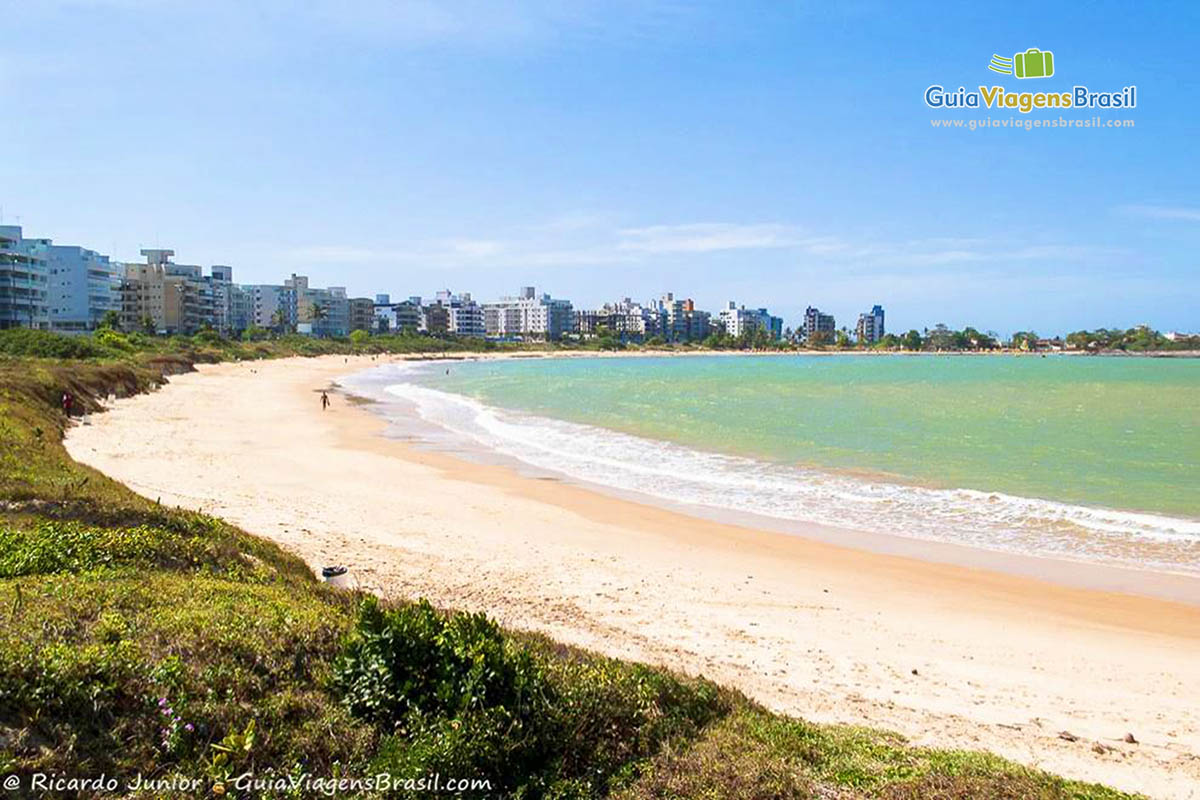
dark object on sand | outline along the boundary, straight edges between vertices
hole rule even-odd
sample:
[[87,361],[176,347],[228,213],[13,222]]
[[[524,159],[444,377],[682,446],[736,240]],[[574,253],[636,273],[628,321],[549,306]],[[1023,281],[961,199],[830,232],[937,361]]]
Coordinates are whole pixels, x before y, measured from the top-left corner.
[[348,570],[346,566],[335,565],[337,566],[327,566],[322,568],[322,577],[328,579],[346,574]]

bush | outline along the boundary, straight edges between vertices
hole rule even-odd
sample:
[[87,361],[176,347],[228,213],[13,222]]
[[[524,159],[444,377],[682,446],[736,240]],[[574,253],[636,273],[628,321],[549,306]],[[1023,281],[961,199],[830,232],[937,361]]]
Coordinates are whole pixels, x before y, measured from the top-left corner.
[[0,579],[26,575],[81,571],[115,564],[148,561],[170,549],[172,560],[191,561],[186,541],[163,529],[144,526],[129,528],[111,528],[82,525],[72,522],[43,521],[31,530],[0,529]]
[[385,611],[370,597],[361,605],[357,630],[334,667],[333,685],[354,716],[374,722],[381,733],[390,734],[376,760],[375,768],[401,779],[416,779],[432,773],[487,779],[493,790],[525,797],[596,795],[636,773],[637,765],[668,743],[693,737],[710,721],[729,712],[729,698],[707,681],[684,681],[664,672],[537,644],[538,638],[509,635],[481,614],[439,614],[426,601]]
[[194,334],[192,338],[193,342],[197,345],[221,346],[227,344],[227,340],[216,331],[210,328],[205,328]]
[[481,614],[439,615],[427,601],[386,611],[371,597],[362,602],[356,637],[348,646],[337,664],[335,683],[353,714],[388,729],[419,718],[458,717],[482,709],[501,709],[516,722],[545,706],[547,688],[527,649],[509,646],[498,626]]
[[104,351],[88,338],[67,336],[47,331],[19,328],[0,331],[0,354],[12,356],[27,356],[43,358],[74,359],[90,359],[104,356]]
[[363,600],[356,633],[334,666],[333,684],[354,716],[373,722],[384,733],[394,734],[376,759],[382,769],[401,779],[417,779],[433,773],[488,779],[493,788],[516,789],[542,770],[548,748],[549,686],[527,648],[508,640],[496,624],[481,614],[440,615],[427,601],[384,611],[373,597]]
[[97,330],[93,336],[95,343],[106,348],[126,352],[132,352],[134,348],[130,339],[123,334],[110,328],[102,328]]

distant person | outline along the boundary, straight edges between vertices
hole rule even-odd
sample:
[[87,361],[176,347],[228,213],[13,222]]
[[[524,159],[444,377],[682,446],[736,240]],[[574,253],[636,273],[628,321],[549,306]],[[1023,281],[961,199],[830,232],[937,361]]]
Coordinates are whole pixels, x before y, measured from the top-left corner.
[[62,400],[61,401],[64,414],[69,417],[72,413],[74,403],[74,399],[69,391],[65,391],[62,396]]
[[328,407],[330,402],[326,391],[322,391],[321,398],[322,410],[326,410]]

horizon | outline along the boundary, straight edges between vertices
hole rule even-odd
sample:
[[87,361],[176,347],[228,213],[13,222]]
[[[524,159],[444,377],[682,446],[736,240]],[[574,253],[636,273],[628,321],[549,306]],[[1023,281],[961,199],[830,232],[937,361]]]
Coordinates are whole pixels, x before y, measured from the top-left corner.
[[[935,326],[1052,335],[1102,327],[1197,331],[1200,169],[1191,149],[1197,86],[1179,79],[1200,62],[1191,44],[1200,28],[1200,10],[1173,3],[1128,16],[1114,3],[1094,9],[1085,35],[1065,4],[993,17],[975,8],[931,15],[864,3],[839,8],[750,10],[722,4],[630,3],[315,3],[298,12],[274,1],[248,8],[222,0],[198,9],[156,0],[93,0],[24,6],[0,1],[13,29],[54,34],[12,38],[0,58],[0,85],[19,114],[0,168],[1,223],[134,263],[141,248],[172,248],[179,264],[231,264],[238,283],[277,284],[293,272],[356,296],[429,297],[443,287],[487,301],[529,285],[588,309],[628,296],[642,302],[671,291],[714,313],[730,300],[783,317],[788,328],[812,304],[850,328],[860,313],[883,304],[891,332]],[[1138,89],[1136,109],[1062,113],[1065,118],[1133,118],[1132,130],[939,130],[930,120],[1023,117],[1017,112],[930,109],[921,98],[932,84],[1025,91]],[[1036,47],[1054,52],[1056,74],[1043,86],[988,72],[988,57]]]

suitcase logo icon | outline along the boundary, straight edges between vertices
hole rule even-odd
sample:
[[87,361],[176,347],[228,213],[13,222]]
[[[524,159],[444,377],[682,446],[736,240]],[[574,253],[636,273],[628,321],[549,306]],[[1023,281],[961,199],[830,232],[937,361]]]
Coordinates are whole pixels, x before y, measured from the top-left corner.
[[1010,58],[994,54],[988,67],[992,71],[1002,74],[1013,75],[1019,79],[1040,78],[1050,77],[1054,75],[1054,60],[1052,51],[1042,51],[1037,48],[1030,48],[1022,53],[1017,53]]

